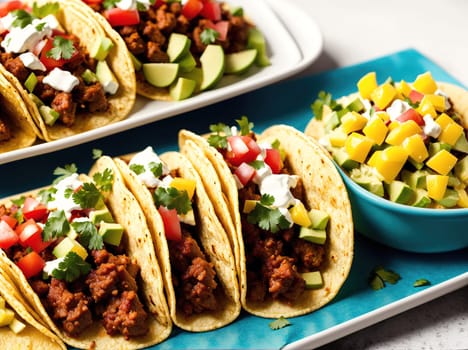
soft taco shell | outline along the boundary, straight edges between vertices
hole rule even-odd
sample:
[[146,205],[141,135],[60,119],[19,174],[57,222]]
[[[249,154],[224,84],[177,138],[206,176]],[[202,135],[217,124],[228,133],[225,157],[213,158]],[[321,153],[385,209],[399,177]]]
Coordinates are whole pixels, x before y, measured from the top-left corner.
[[205,190],[200,177],[187,158],[178,152],[168,152],[160,155],[160,159],[172,170],[177,170],[181,177],[196,180],[195,203],[199,214],[197,218],[199,238],[202,244],[202,249],[214,265],[221,287],[220,292],[217,296],[218,310],[211,312],[204,312],[187,316],[177,308],[177,302],[173,284],[168,244],[164,232],[164,224],[156,207],[151,193],[127,164],[132,155],[114,158],[115,163],[121,172],[129,189],[133,192],[146,215],[150,229],[152,233],[161,267],[164,272],[166,291],[172,318],[175,324],[183,329],[194,332],[213,330],[227,325],[237,318],[241,309],[234,257],[231,251],[229,241],[221,224],[217,218],[214,208]]
[[[328,237],[326,245],[326,263],[321,269],[324,284],[322,288],[314,290],[305,290],[301,297],[291,305],[278,301],[270,300],[260,303],[254,303],[246,299],[247,289],[246,260],[242,235],[237,187],[231,172],[221,154],[207,143],[205,138],[185,130],[181,131],[179,135],[179,144],[183,153],[199,160],[205,156],[211,163],[216,172],[208,172],[197,163],[194,163],[200,173],[206,174],[201,178],[209,182],[215,182],[220,181],[224,192],[231,215],[227,212],[222,214],[225,221],[231,216],[232,224],[236,229],[236,236],[232,239],[237,241],[239,249],[238,259],[242,306],[247,311],[256,315],[270,318],[299,316],[313,311],[328,303],[335,297],[349,274],[352,263],[354,251],[354,239],[353,224],[349,199],[343,182],[333,163],[319,145],[294,128],[283,125],[267,128],[263,134],[257,136],[257,140],[271,142],[279,140],[284,151],[292,173],[300,176],[305,189],[307,204],[310,208],[320,209],[330,214],[330,218]],[[223,201],[220,193],[212,192],[212,202],[218,205]],[[214,181],[210,176],[218,176]]]
[[[71,337],[64,333],[51,319],[38,296],[31,287],[21,271],[4,253],[0,254],[0,263],[8,268],[9,277],[13,281],[24,297],[30,304],[41,321],[67,344],[77,348],[86,349],[92,348],[101,349],[139,349],[160,343],[168,337],[173,329],[163,289],[161,272],[159,267],[144,216],[136,200],[124,186],[117,169],[113,169],[114,179],[112,190],[105,199],[106,204],[115,220],[123,226],[127,245],[127,255],[135,260],[140,268],[141,281],[139,289],[143,296],[142,303],[146,306],[149,315],[148,322],[149,330],[147,336],[127,339],[122,336],[109,336],[100,322],[96,322],[94,327],[90,327],[78,337]],[[107,163],[98,161],[91,173],[102,171],[107,168]],[[0,202],[7,206],[11,203],[9,197]],[[40,190],[25,193],[22,195],[36,195]],[[87,175],[81,175],[82,180],[91,181]],[[17,195],[11,198],[17,198]]]
[[4,141],[0,141],[0,153],[11,151],[30,146],[36,141],[36,136],[40,133],[33,120],[27,108],[27,104],[24,102],[19,93],[15,88],[0,72],[0,106],[1,114],[0,118],[4,121],[9,128],[11,133],[11,138]]
[[[28,92],[16,78],[1,65],[0,69],[11,83],[15,86],[26,103],[29,111],[41,133],[40,137],[47,141],[59,139],[86,131],[98,128],[123,119],[127,117],[133,107],[136,97],[136,81],[132,61],[126,50],[122,50],[121,45],[115,41],[115,37],[108,35],[99,24],[93,11],[78,0],[61,0],[60,9],[56,15],[59,22],[66,32],[72,33],[78,37],[82,45],[90,52],[95,42],[106,36],[113,40],[115,45],[110,51],[106,60],[119,83],[119,88],[116,94],[108,97],[110,108],[104,112],[78,114],[73,125],[69,127],[57,122],[52,126],[46,125],[36,105],[30,97]],[[23,2],[31,6],[35,3],[40,6],[52,2],[49,0],[26,0]]]

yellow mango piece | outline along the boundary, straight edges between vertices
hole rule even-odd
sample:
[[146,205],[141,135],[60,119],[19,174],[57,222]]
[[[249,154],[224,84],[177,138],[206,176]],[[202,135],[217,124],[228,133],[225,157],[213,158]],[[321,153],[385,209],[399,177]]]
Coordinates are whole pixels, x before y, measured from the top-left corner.
[[388,125],[389,132],[390,131],[394,129],[400,125],[401,123],[399,121],[395,120],[393,121],[391,121]]
[[419,163],[423,162],[429,155],[427,148],[421,135],[416,134],[407,138],[403,141],[402,145],[408,154],[410,158]]
[[421,101],[418,108],[417,109],[418,113],[424,116],[428,114],[435,118],[437,117],[437,113],[436,110],[429,99],[428,100],[427,96],[424,96]]
[[378,85],[377,84],[376,73],[374,72],[370,72],[365,75],[359,80],[357,84],[358,90],[362,98],[369,99],[370,99],[371,95],[372,92],[376,89]]
[[378,108],[382,110],[386,108],[393,100],[395,97],[397,93],[397,91],[394,86],[387,82],[379,86],[372,92],[370,97],[371,99]]
[[396,87],[398,92],[402,95],[406,97],[408,97],[411,92],[412,88],[411,87],[406,81],[402,80],[396,85]]
[[459,198],[457,204],[460,207],[464,208],[468,208],[468,193],[467,195],[466,189],[462,188],[463,189],[456,189],[457,193],[458,191]]
[[443,112],[445,109],[445,97],[441,95],[429,94],[424,96],[432,105],[436,110],[436,111]]
[[347,133],[345,133],[341,127],[337,127],[339,128],[333,129],[328,135],[329,141],[332,147],[343,147],[345,144],[346,140],[348,137]]
[[449,178],[449,176],[445,175],[440,175],[430,174],[426,176],[426,184],[428,196],[436,200],[441,200],[444,196],[447,186]]
[[403,167],[408,157],[407,153],[402,146],[390,146],[385,149],[381,151],[381,153],[372,160],[372,164],[382,176],[386,182],[390,182],[394,180],[397,176]]
[[409,120],[402,123],[391,129],[386,138],[386,142],[391,145],[401,145],[405,139],[413,135],[422,133],[422,129],[414,120]]
[[186,191],[190,200],[192,198],[195,192],[196,184],[195,180],[188,179],[179,177],[174,177],[176,178],[173,178],[170,184],[170,186],[175,188],[180,191]]
[[298,201],[294,206],[289,209],[289,212],[294,223],[304,227],[308,227],[312,225],[312,223],[308,214],[308,212],[302,202]]
[[436,120],[435,118],[435,122],[440,125],[442,131],[443,130],[451,123],[456,123],[450,116],[445,113],[442,113]]
[[416,79],[413,83],[413,87],[418,91],[424,94],[433,94],[437,89],[437,85],[432,76],[430,72],[425,72],[425,73],[418,75]]
[[376,113],[375,111],[375,116],[379,117],[383,122],[387,124],[390,120],[390,116],[387,112],[383,111],[377,111]]
[[8,326],[13,320],[15,316],[14,312],[11,309],[7,308],[3,308],[5,309],[0,309],[0,327]]
[[383,120],[379,117],[373,117],[373,118],[369,120],[363,130],[364,135],[365,135],[374,141],[377,145],[381,145],[383,143],[388,132],[388,129]]
[[364,162],[373,144],[372,140],[364,135],[353,132],[349,136],[345,144],[345,149],[351,159],[356,161],[362,163]]
[[245,200],[244,202],[243,213],[250,213],[255,207],[258,202],[257,200]]
[[381,158],[382,150],[378,150],[374,152],[373,152],[369,158],[367,162],[368,165],[373,167],[376,168],[377,163],[381,161]]
[[455,144],[460,137],[464,131],[463,127],[457,123],[453,122],[454,123],[449,123],[442,131],[438,139],[442,142],[449,144],[452,146],[455,145]]
[[433,170],[442,175],[446,175],[450,172],[457,162],[457,158],[452,154],[448,150],[442,149],[435,154],[427,160],[426,165]]
[[352,111],[354,112],[349,112],[342,116],[341,121],[341,126],[343,131],[347,134],[349,134],[354,131],[358,131],[362,129],[366,124],[368,120],[368,119],[359,113]]

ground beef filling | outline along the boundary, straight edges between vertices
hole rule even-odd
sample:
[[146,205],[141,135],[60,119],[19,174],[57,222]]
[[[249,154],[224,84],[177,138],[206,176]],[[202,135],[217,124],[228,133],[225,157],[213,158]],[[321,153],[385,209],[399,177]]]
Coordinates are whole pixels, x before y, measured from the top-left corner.
[[[37,77],[38,82],[32,92],[46,105],[48,105],[60,114],[59,122],[67,126],[72,126],[75,122],[77,114],[104,112],[109,109],[109,103],[102,85],[98,82],[87,85],[80,75],[87,69],[95,71],[96,61],[90,57],[86,50],[79,45],[79,40],[76,36],[70,35],[66,36],[73,41],[77,50],[71,59],[65,63],[61,69],[69,71],[79,80],[79,85],[74,88],[70,93],[59,91],[48,85],[43,83],[43,79],[49,73],[36,70],[32,70],[24,66],[17,54],[12,53],[0,52],[0,63],[23,84],[26,80],[32,71]],[[0,35],[0,43],[4,38],[5,33]]]
[[[262,302],[269,297],[291,303],[298,299],[305,290],[305,281],[301,276],[301,272],[319,270],[324,259],[325,251],[324,246],[308,242],[298,237],[298,232],[293,228],[273,233],[263,230],[247,221],[247,214],[241,213],[242,227],[247,263],[247,299],[254,302]],[[251,183],[239,191],[239,199],[240,209],[244,206],[245,200],[250,199],[259,200],[260,196],[256,184]],[[292,191],[295,197],[302,200],[303,184],[299,181],[297,185]]]

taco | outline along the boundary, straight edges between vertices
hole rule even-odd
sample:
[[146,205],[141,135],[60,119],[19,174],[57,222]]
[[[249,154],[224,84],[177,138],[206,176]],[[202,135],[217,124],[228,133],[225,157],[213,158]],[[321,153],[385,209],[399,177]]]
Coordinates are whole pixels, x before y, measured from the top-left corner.
[[14,228],[6,231],[2,246],[0,261],[8,276],[15,284],[41,321],[67,344],[77,348],[113,349],[117,348],[134,349],[146,347],[161,342],[171,334],[172,325],[163,288],[163,281],[150,235],[142,212],[135,199],[122,184],[119,173],[113,173],[108,170],[93,175],[94,182],[86,175],[78,175],[73,167],[62,169],[62,177],[52,186],[3,200],[0,205],[3,214],[1,222],[6,221]]
[[[149,1],[82,1],[100,14],[101,23],[107,33],[115,33],[122,38],[119,42],[119,49],[129,51],[132,56],[136,73],[138,94],[156,100],[177,100],[189,97],[194,93],[216,86],[224,74],[241,74],[247,71],[252,65],[265,66],[270,64],[263,35],[245,15],[240,7],[230,8],[224,3],[214,0],[207,1],[191,0],[186,2],[165,0]],[[236,68],[237,63],[233,63],[236,53],[250,57],[249,63]],[[210,50],[215,58],[209,58],[203,67],[203,54],[211,55]],[[211,66],[205,71],[206,66]]]
[[23,298],[21,294],[1,266],[0,269],[0,348],[5,349],[15,348],[22,349],[61,349],[65,350],[66,346],[58,337],[42,324],[38,322],[36,318],[31,315],[35,313]]
[[145,213],[153,238],[164,277],[170,311],[174,324],[185,330],[196,332],[212,330],[225,326],[237,318],[241,309],[234,257],[231,251],[228,238],[204,189],[202,181],[186,157],[177,152],[167,152],[158,156],[150,146],[137,153],[114,158],[113,163],[110,157],[98,160],[96,170],[117,167],[121,173],[127,186],[136,197]]
[[26,105],[19,94],[13,86],[8,82],[4,76],[0,74],[0,153],[11,151],[30,146],[36,141],[36,131],[38,131],[26,106]]
[[0,70],[21,95],[39,131],[39,137],[47,141],[58,139],[100,127],[126,118],[134,104],[136,95],[136,83],[131,60],[126,51],[121,50],[103,30],[91,11],[77,11],[75,1],[71,0],[56,2],[42,0],[40,1],[11,1],[0,16],[1,27],[0,40]]
[[298,316],[314,311],[331,301],[337,294],[348,275],[353,260],[353,225],[350,204],[345,187],[334,165],[319,146],[294,128],[283,125],[274,126],[257,135],[251,131],[253,125],[244,116],[239,122],[240,132],[221,123],[211,127],[213,133],[207,138],[183,129],[179,135],[179,145],[182,151],[192,162],[206,182],[207,189],[213,183],[209,195],[217,207],[217,213],[230,235],[236,256],[243,308],[252,314],[270,318]]

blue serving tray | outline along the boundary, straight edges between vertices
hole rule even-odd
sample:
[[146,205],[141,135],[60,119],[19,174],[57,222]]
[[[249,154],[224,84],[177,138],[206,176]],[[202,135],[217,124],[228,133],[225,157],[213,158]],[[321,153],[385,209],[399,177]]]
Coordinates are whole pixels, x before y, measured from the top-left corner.
[[[274,331],[269,328],[270,320],[249,315],[244,313],[233,323],[221,329],[203,333],[189,333],[176,328],[170,338],[151,349],[268,349],[317,347],[445,294],[468,284],[468,249],[442,254],[423,254],[409,253],[385,247],[371,241],[356,233],[355,256],[350,274],[340,292],[334,300],[323,308],[305,316],[290,319],[290,326]],[[274,124],[283,123],[303,130],[312,116],[310,106],[321,89],[330,92],[336,97],[348,94],[356,90],[355,82],[368,71],[375,71],[380,81],[390,76],[394,79],[412,81],[420,73],[430,71],[436,80],[460,84],[439,66],[417,51],[409,49],[356,65],[279,83],[200,109],[56,152],[0,165],[0,198],[49,184],[54,180],[53,169],[74,162],[80,172],[87,172],[93,163],[92,150],[99,149],[108,155],[114,156],[134,152],[150,145],[159,153],[170,150],[177,150],[177,132],[183,127],[199,133],[207,132],[209,124],[221,122],[231,124],[245,114],[254,123],[257,133]],[[395,271],[403,278],[397,283],[374,292],[368,284],[368,276],[377,264]],[[414,280],[427,278],[432,285],[417,288],[413,286]]]

